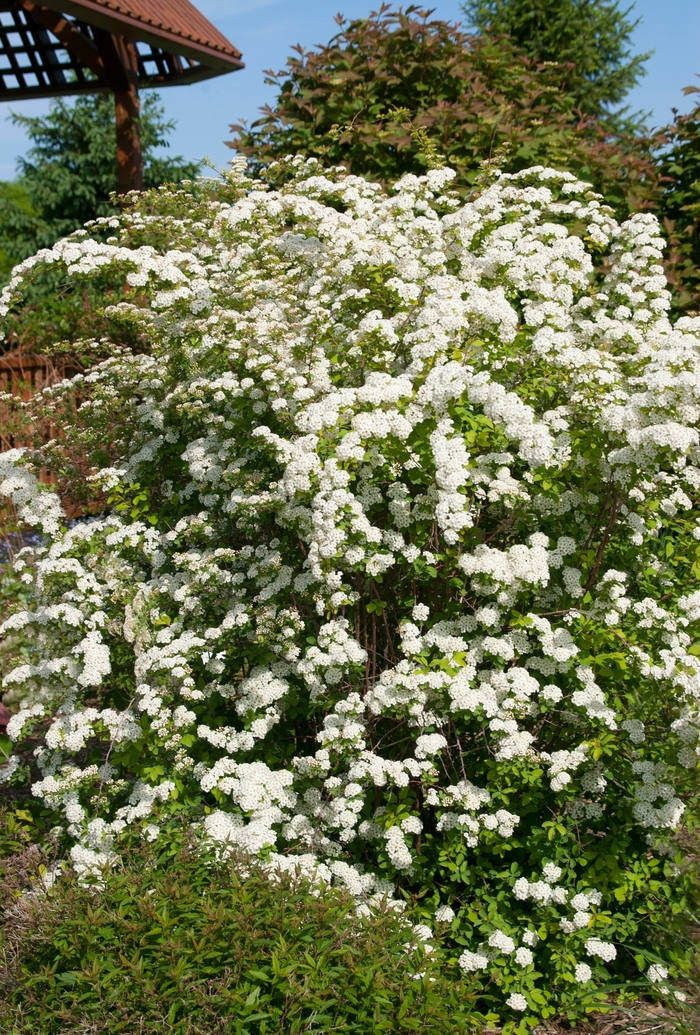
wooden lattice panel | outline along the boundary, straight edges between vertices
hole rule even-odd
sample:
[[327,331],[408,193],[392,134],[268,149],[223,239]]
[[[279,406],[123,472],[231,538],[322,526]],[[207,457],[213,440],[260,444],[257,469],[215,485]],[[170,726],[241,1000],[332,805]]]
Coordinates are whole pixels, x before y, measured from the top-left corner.
[[[2,81],[0,96],[4,99],[93,91],[95,76],[68,52],[61,43],[24,11],[16,9],[13,4],[3,2],[0,6],[0,77]],[[80,26],[83,31],[88,27]]]

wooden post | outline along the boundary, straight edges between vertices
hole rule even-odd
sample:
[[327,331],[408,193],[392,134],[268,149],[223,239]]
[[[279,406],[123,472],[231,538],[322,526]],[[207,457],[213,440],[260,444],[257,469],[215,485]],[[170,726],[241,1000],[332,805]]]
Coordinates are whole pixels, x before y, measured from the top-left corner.
[[127,193],[131,190],[143,190],[143,170],[139,122],[140,108],[138,85],[138,57],[135,43],[125,37],[113,36],[114,43],[126,76],[127,90],[114,90],[115,104],[118,177],[118,189],[121,194]]

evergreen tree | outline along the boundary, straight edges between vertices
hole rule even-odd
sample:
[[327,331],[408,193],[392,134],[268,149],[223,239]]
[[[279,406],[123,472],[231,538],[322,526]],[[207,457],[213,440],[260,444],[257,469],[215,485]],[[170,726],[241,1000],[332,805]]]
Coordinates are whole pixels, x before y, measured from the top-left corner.
[[634,55],[632,51],[632,34],[639,22],[629,19],[633,6],[621,11],[617,0],[465,0],[462,8],[473,28],[481,34],[510,36],[524,53],[537,60],[575,64],[578,76],[572,84],[577,104],[586,113],[598,115],[608,114],[610,108],[620,104],[645,73],[644,64],[651,54]]

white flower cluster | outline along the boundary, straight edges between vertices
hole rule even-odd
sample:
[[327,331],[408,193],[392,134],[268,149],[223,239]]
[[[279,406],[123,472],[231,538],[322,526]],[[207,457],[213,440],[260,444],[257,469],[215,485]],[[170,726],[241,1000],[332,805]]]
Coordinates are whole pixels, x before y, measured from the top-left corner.
[[[577,931],[589,929],[595,923],[596,915],[593,908],[601,905],[602,895],[598,890],[591,888],[575,893],[571,898],[569,889],[558,884],[562,876],[563,870],[552,863],[546,863],[543,869],[543,879],[532,882],[523,876],[516,880],[513,887],[514,898],[519,902],[532,902],[545,914],[547,910],[556,910],[552,915],[558,918],[558,928],[566,935],[575,935]],[[556,911],[557,907],[565,907],[570,915],[562,915]]]
[[579,983],[586,983],[592,979],[592,969],[588,964],[581,962],[575,966],[575,980]]
[[[113,316],[136,327],[148,348],[123,352],[44,394],[44,407],[74,399],[83,425],[109,436],[116,461],[92,472],[87,483],[128,498],[141,485],[154,520],[112,511],[66,527],[57,495],[38,484],[20,450],[0,455],[0,489],[44,536],[42,547],[22,552],[17,567],[32,588],[31,609],[8,618],[5,633],[32,636],[30,660],[8,671],[4,683],[21,707],[7,729],[14,741],[43,728],[32,792],[65,815],[81,867],[105,860],[122,825],[139,822],[150,839],[177,785],[206,805],[202,828],[215,842],[265,856],[272,869],[297,867],[348,888],[363,905],[412,886],[426,836],[468,858],[502,850],[554,815],[600,852],[615,852],[615,824],[673,831],[685,809],[675,778],[697,763],[700,669],[687,627],[700,619],[700,595],[679,591],[660,545],[665,524],[692,528],[700,476],[700,325],[689,318],[670,323],[657,224],[646,214],[619,225],[587,186],[568,174],[540,169],[500,177],[466,203],[449,193],[450,170],[405,177],[388,193],[361,178],[294,160],[288,185],[275,190],[235,169],[218,194],[210,183],[200,197],[124,212],[116,245],[74,235],[16,269],[0,310],[18,302],[25,278],[42,263],[80,280],[109,269],[125,283]],[[560,882],[563,870],[549,862],[538,880],[515,879],[515,910],[564,910],[557,935],[579,953],[601,897]],[[497,953],[518,969],[535,962],[535,922],[497,931],[459,956],[464,972],[486,970]],[[458,922],[461,895],[437,907],[437,923]],[[609,963],[614,945],[589,936],[584,951]],[[622,691],[605,658],[637,689]],[[590,965],[579,962],[575,981],[591,981]],[[507,1001],[518,1012],[528,1004],[516,991]]]
[[0,453],[0,496],[5,496],[11,499],[21,520],[49,535],[54,535],[58,533],[65,518],[60,501],[56,494],[46,487],[42,487],[35,476],[19,463],[25,450],[20,448]]
[[604,961],[609,962],[615,959],[617,955],[617,950],[613,944],[596,938],[590,938],[586,943],[586,951],[589,955],[598,957]]

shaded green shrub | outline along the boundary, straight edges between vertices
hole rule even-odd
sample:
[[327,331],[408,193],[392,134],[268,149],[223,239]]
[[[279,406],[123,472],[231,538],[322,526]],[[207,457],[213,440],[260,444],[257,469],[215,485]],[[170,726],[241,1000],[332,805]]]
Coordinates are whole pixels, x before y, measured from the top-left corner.
[[239,861],[221,861],[196,849],[182,833],[173,835],[126,851],[118,868],[105,874],[103,885],[81,883],[67,871],[47,893],[38,881],[41,865],[36,847],[28,846],[15,859],[14,874],[35,879],[34,895],[16,897],[4,920],[4,961],[0,979],[0,1031],[13,1034],[70,1035],[92,1031],[107,1035],[142,1032],[204,1035],[320,1032],[356,1034],[405,1032],[455,1033],[477,1029],[468,986],[418,950],[406,952],[411,931],[396,913],[380,912],[358,920],[348,896],[311,889],[307,882],[282,875],[277,881],[255,869],[241,877]]

